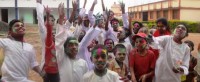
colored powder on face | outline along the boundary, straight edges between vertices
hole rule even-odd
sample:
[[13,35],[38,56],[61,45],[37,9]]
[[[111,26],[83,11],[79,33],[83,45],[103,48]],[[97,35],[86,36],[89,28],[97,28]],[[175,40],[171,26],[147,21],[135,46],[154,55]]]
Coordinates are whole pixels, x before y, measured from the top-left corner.
[[121,53],[126,53],[126,49],[122,48],[118,48],[117,50]]
[[78,43],[78,41],[76,40],[70,40],[69,43],[79,44]]
[[96,57],[97,55],[106,54],[107,50],[101,48],[97,48],[99,49],[93,51],[93,53],[92,51],[93,55],[92,53],[93,57]]
[[173,33],[174,34],[176,34],[176,28]]
[[12,30],[15,34],[17,31],[17,29],[13,27]]

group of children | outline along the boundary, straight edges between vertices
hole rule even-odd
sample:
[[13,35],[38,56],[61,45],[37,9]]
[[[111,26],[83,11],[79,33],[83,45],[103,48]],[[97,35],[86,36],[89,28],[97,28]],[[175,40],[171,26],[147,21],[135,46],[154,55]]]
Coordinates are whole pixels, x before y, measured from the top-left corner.
[[[55,20],[54,16],[50,13],[50,8],[42,5],[42,0],[36,0],[37,4],[36,11],[37,9],[37,16],[40,36],[42,44],[42,59],[40,66],[37,64],[35,51],[32,45],[25,42],[24,37],[26,29],[21,21],[17,20],[12,20],[9,24],[9,29],[8,38],[0,39],[0,47],[4,49],[5,58],[2,67],[2,76],[1,80],[4,82],[31,82],[28,78],[28,72],[30,68],[37,72],[42,77],[44,82],[132,82],[181,82],[181,75],[185,74],[185,82],[191,82],[197,74],[194,70],[195,65],[197,64],[197,60],[191,55],[191,51],[194,50],[194,45],[192,41],[187,41],[183,42],[183,39],[188,36],[188,29],[183,25],[178,25],[172,34],[166,18],[161,18],[156,21],[157,29],[151,29],[150,31],[139,22],[134,22],[132,26],[132,20],[125,11],[125,4],[120,1],[120,5],[122,12],[123,27],[119,27],[119,20],[114,17],[114,12],[105,10],[104,1],[101,0],[103,10],[103,14],[93,15],[93,10],[98,2],[95,0],[94,1],[87,15],[85,7],[88,0],[85,0],[83,7],[78,13],[77,10],[77,1],[72,1],[73,9],[70,18],[66,20],[64,9],[64,3],[59,3],[58,10],[59,17],[55,26]],[[43,15],[45,11],[46,15]]]

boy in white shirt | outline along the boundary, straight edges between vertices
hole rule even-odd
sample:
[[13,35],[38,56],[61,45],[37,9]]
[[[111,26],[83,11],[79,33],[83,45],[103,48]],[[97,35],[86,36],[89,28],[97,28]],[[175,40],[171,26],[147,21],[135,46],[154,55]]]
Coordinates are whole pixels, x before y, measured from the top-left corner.
[[82,82],[121,82],[120,80],[120,76],[115,72],[108,69],[107,69],[106,65],[107,67],[107,62],[108,52],[105,46],[103,45],[98,44],[98,45],[95,46],[92,51],[92,62],[93,62],[95,66],[94,70],[91,71],[86,73],[87,74],[84,74]]

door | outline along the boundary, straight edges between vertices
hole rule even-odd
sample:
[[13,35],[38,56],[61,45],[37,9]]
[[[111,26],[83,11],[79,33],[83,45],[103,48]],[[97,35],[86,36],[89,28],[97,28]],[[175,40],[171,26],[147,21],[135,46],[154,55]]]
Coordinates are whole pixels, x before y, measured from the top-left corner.
[[2,21],[6,22],[7,24],[8,22],[8,9],[1,9],[1,13]]

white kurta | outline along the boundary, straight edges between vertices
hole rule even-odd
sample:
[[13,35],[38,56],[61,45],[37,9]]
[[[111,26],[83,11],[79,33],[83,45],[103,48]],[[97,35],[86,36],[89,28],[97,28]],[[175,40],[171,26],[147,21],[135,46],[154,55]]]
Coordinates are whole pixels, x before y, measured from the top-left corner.
[[37,2],[36,12],[37,10],[37,15],[39,30],[40,35],[42,46],[42,56],[40,68],[43,69],[43,68],[45,61],[45,48],[46,44],[45,46],[45,40],[47,35],[47,31],[46,27],[44,23],[44,16],[43,11],[44,13],[44,6],[42,4],[38,3]]
[[101,30],[97,27],[95,28],[91,27],[86,34],[81,42],[79,47],[79,51],[77,55],[78,57],[84,59],[87,63],[90,71],[91,70],[92,70],[94,66],[93,65],[92,61],[90,60],[91,54],[91,52],[89,52],[87,47],[91,44],[92,40],[96,38],[94,37],[96,37],[100,34]]
[[31,69],[38,65],[37,61],[36,60],[36,56],[34,48],[32,45],[24,42],[23,43],[18,41],[12,40],[8,38],[4,38],[6,39],[0,39],[0,48],[3,48],[5,57],[4,60],[1,70],[2,72],[2,80],[6,82],[31,82],[28,78],[29,69]]
[[164,36],[156,37],[154,38],[154,42],[152,47],[155,48],[159,49],[160,53],[159,57],[156,62],[155,73],[155,82],[178,82],[182,81],[180,79],[181,74],[179,73],[174,73],[172,70],[173,66],[174,68],[177,60],[178,60],[182,61],[182,65],[179,66],[184,69],[184,74],[188,74],[188,70],[190,57],[190,50],[186,43],[179,44],[175,42],[174,43],[173,36],[166,35],[168,36]]
[[88,71],[85,75],[84,73],[83,80],[80,82],[122,82],[120,79],[119,81],[120,77],[116,72],[109,70],[107,70],[107,73],[103,76],[101,77],[96,75],[93,70],[89,72]]
[[73,60],[68,57],[66,53],[65,55],[64,48],[64,43],[69,35],[68,34],[69,27],[71,26],[71,22],[70,24],[67,20],[66,26],[61,26],[59,25],[56,30],[57,30],[55,38],[56,50],[56,54],[58,66],[60,78],[60,82],[80,82],[80,80],[84,74],[88,71],[88,67],[86,61],[82,59],[77,58]]

